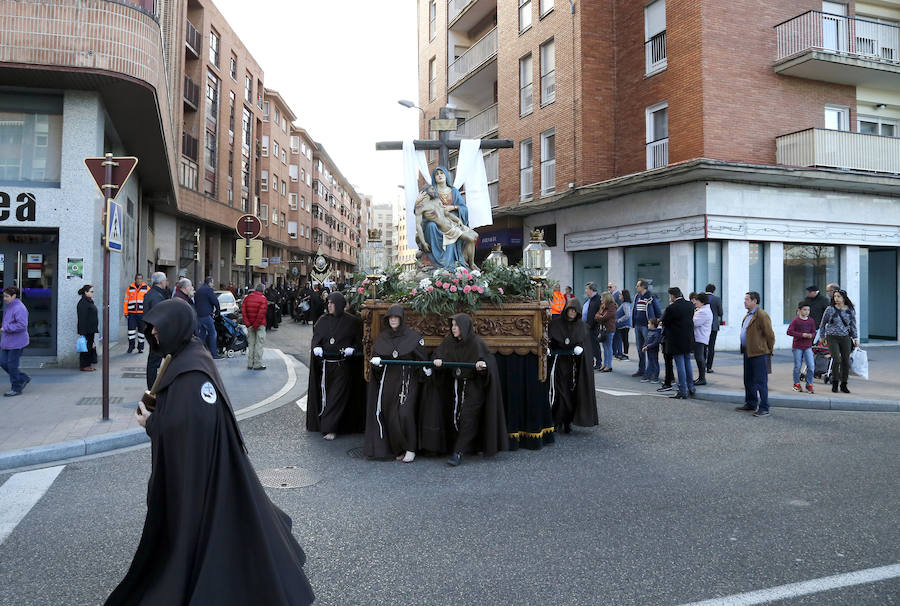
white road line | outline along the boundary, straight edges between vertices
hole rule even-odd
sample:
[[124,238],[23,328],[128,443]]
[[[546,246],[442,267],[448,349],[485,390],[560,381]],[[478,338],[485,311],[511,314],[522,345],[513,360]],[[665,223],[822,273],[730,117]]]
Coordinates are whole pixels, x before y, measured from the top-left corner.
[[296,400],[296,404],[302,411],[306,412],[307,408],[307,395],[303,395],[300,399]]
[[596,388],[594,389],[598,392],[601,392],[609,395],[616,396],[629,396],[642,395],[636,392],[622,391],[608,389]]
[[297,377],[294,360],[285,354],[280,349],[274,348],[270,349],[283,360],[287,368],[288,375],[288,379],[279,391],[267,398],[250,406],[241,409],[235,412],[235,417],[239,420],[254,410],[258,409],[278,400],[288,393],[295,385],[297,381]]
[[47,491],[65,466],[58,466],[19,473],[12,476],[0,487],[0,544],[2,544],[15,528]]
[[681,605],[682,606],[747,606],[760,604],[823,592],[835,589],[885,580],[900,577],[900,564],[895,564],[825,577],[808,581],[784,585],[767,589]]

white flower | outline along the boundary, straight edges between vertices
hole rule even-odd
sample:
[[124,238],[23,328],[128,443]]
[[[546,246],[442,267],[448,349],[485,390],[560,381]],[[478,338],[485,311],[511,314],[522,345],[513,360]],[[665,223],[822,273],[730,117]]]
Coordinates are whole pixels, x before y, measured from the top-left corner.
[[432,285],[432,281],[431,280],[427,278],[423,278],[419,283],[419,288],[420,288],[424,289]]
[[470,272],[470,275],[475,278],[477,278],[481,276],[482,274],[480,270],[475,269]]
[[414,280],[415,274],[415,270],[407,270],[403,272],[399,275],[400,281],[405,282],[410,282]]

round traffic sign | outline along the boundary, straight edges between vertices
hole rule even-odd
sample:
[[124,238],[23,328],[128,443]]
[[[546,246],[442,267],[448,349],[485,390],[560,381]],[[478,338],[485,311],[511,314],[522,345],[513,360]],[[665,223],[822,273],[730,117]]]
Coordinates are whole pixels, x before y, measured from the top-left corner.
[[261,231],[262,225],[260,219],[254,215],[250,214],[245,214],[239,218],[236,224],[236,230],[240,238],[248,238],[253,239],[258,237]]

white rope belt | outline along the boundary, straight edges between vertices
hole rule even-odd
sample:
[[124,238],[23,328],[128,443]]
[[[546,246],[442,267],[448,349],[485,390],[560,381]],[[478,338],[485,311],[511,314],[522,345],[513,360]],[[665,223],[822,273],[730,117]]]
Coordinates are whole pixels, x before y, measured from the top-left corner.
[[322,373],[321,386],[321,393],[322,405],[321,410],[318,416],[322,416],[325,411],[327,399],[326,384],[326,369],[328,363],[339,363],[343,360],[327,360],[323,359]]

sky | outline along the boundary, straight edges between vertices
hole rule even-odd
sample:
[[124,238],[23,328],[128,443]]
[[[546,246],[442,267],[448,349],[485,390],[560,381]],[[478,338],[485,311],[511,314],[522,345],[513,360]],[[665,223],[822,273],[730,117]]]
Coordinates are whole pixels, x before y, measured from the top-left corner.
[[296,124],[306,129],[316,141],[323,145],[342,173],[360,193],[374,195],[374,203],[395,203],[402,179],[402,156],[400,151],[375,151],[375,142],[417,137],[421,111],[398,105],[399,98],[418,102],[417,73],[417,0],[219,0],[213,1],[263,70],[265,86],[279,92],[297,116]]

